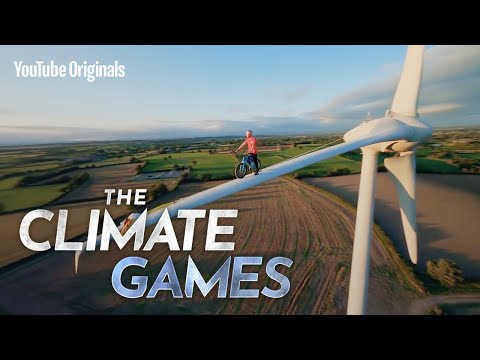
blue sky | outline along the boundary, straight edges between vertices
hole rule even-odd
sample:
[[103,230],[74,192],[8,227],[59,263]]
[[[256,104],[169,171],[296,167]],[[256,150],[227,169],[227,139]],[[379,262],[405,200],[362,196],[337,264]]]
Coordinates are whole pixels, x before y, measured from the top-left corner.
[[[129,139],[144,138],[168,138],[182,136],[241,135],[247,126],[258,134],[305,133],[346,130],[362,120],[369,110],[374,115],[381,115],[389,106],[407,46],[0,46],[0,145],[59,141]],[[477,93],[480,88],[479,46],[432,46],[427,49],[424,79],[420,102],[427,120],[434,126],[480,124]],[[30,64],[37,60],[54,61],[58,64],[67,64],[71,60],[110,64],[117,60],[126,67],[126,78],[101,78],[92,83],[83,78],[30,79],[16,78],[14,60]]]

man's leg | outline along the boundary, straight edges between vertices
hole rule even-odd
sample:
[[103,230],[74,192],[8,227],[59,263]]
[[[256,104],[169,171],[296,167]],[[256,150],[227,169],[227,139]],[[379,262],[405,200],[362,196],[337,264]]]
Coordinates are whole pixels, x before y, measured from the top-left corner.
[[255,174],[258,174],[259,169],[258,164],[257,158],[257,154],[251,154],[252,157],[254,161],[255,165]]

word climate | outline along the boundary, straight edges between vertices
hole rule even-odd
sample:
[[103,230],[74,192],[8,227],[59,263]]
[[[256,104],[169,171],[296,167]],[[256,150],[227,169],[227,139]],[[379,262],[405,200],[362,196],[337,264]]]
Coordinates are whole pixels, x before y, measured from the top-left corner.
[[[158,244],[166,245],[172,252],[192,250],[195,232],[195,220],[207,218],[207,209],[181,209],[176,212],[176,218],[185,220],[185,229],[181,248],[167,207],[156,222],[149,217],[146,209],[140,214],[132,214],[123,222],[117,226],[108,211],[104,210],[101,234],[97,235],[100,218],[100,209],[91,209],[87,242],[64,241],[68,220],[68,210],[59,210],[54,251],[108,251],[111,247],[111,240],[121,250],[133,239],[133,251],[151,251]],[[195,283],[204,297],[218,284],[218,298],[226,298],[228,291],[231,298],[258,298],[260,294],[272,298],[280,298],[286,295],[290,288],[290,280],[276,269],[278,264],[290,268],[294,261],[284,257],[275,257],[264,263],[267,277],[280,285],[275,289],[264,286],[262,290],[250,288],[241,288],[241,282],[258,282],[258,272],[245,272],[243,266],[264,265],[263,256],[243,256],[228,257],[210,279],[206,281],[193,260],[189,255],[187,267],[184,291],[186,298],[192,297]],[[112,286],[117,293],[127,298],[136,298],[144,296],[151,299],[161,290],[170,291],[174,298],[182,298],[183,294],[174,264],[170,255],[166,261],[148,290],[149,277],[145,275],[131,276],[126,286],[126,269],[130,267],[143,268],[147,266],[148,260],[142,257],[130,256],[119,261],[113,270],[111,280]],[[234,226],[218,225],[219,218],[237,218],[239,210],[225,209],[217,210],[213,209],[208,212],[208,223],[204,246],[204,251],[234,251],[235,243],[231,241],[216,241],[216,235],[233,235]],[[37,209],[26,214],[21,223],[19,232],[20,238],[25,247],[34,251],[44,251],[51,248],[50,241],[38,242],[32,239],[29,229],[32,222],[37,219],[52,220],[55,213],[44,209]],[[134,201],[135,205],[145,205],[145,190],[136,190]],[[128,204],[133,193],[129,189],[126,194],[119,190],[117,194],[117,205],[124,199]],[[107,205],[110,205],[115,190],[107,188]],[[155,227],[145,242],[145,229],[150,226]]]

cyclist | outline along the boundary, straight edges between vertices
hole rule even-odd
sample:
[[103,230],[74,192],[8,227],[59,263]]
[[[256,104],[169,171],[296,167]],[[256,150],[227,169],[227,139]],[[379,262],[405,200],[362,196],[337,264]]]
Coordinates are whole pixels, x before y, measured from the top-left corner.
[[246,133],[246,137],[245,141],[241,144],[237,150],[238,153],[243,147],[247,145],[248,147],[248,155],[253,161],[255,165],[255,175],[257,175],[259,170],[257,169],[259,168],[257,158],[257,139],[253,136],[253,132],[251,130],[247,130]]

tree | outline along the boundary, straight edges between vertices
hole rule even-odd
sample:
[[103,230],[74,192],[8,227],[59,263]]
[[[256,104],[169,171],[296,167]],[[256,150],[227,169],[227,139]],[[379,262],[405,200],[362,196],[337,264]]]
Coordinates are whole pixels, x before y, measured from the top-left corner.
[[387,172],[387,169],[384,164],[380,164],[377,169],[377,172]]
[[329,176],[334,176],[347,175],[351,173],[351,170],[348,168],[339,168],[341,169],[337,169],[328,173]]
[[210,175],[206,174],[200,174],[196,176],[199,181],[207,181],[211,180],[211,179]]
[[150,201],[168,192],[168,187],[163,183],[158,184],[160,185],[156,185],[151,188],[148,192],[148,200]]
[[436,261],[431,261],[431,260],[427,262],[427,274],[432,278],[438,281],[441,285],[445,287],[450,288],[454,287],[463,281],[461,271],[454,262],[444,259],[440,259]]

